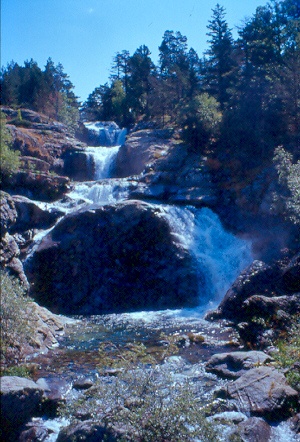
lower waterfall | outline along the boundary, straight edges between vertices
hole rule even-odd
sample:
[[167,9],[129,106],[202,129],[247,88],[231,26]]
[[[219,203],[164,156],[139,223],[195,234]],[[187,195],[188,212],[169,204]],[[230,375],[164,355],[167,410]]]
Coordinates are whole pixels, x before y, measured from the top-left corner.
[[91,167],[89,168],[94,169],[93,179],[100,180],[109,177],[111,173],[111,169],[113,165],[120,146],[105,147],[101,146],[102,147],[90,147],[85,151],[88,157],[89,162]]
[[199,209],[189,206],[185,207],[169,206],[164,206],[163,211],[175,235],[179,238],[181,242],[196,258],[198,265],[200,276],[204,275],[204,280],[205,294],[200,293],[199,299],[204,299],[208,302],[219,302],[241,271],[252,262],[251,251],[251,244],[247,241],[238,238],[229,232],[225,231],[219,218],[213,211],[208,208],[203,208]]
[[[150,205],[156,208],[158,213],[167,220],[175,239],[196,259],[199,276],[199,304],[216,303],[220,301],[241,271],[252,261],[251,252],[251,244],[247,241],[238,238],[224,229],[220,220],[216,214],[208,208],[196,208],[192,206],[180,206],[157,203]],[[114,204],[130,198],[130,190],[133,180],[123,178],[109,178],[120,146],[110,147],[98,147],[89,147],[86,152],[95,166],[95,181],[77,183],[68,196],[79,203],[90,204],[97,206]]]

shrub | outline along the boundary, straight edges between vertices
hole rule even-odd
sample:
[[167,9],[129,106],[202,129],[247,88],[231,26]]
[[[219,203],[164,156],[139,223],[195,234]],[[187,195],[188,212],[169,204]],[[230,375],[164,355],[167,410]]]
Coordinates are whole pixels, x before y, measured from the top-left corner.
[[218,440],[217,433],[206,419],[202,410],[203,404],[201,398],[204,393],[199,391],[185,379],[169,372],[169,368],[162,366],[151,367],[141,366],[121,371],[116,377],[103,377],[90,389],[85,393],[83,398],[65,408],[63,414],[75,422],[82,416],[87,416],[96,423],[115,431],[119,435],[119,440],[127,440],[141,442],[161,442],[168,441],[177,442],[192,441],[196,436],[207,442]]
[[278,175],[278,180],[280,187],[280,192],[275,195],[275,202],[274,206],[276,209],[282,205],[286,216],[292,220],[296,224],[300,224],[300,160],[294,163],[293,162],[293,156],[282,147],[275,148],[274,162]]
[[21,352],[22,346],[29,342],[32,335],[32,329],[30,325],[30,317],[28,305],[29,298],[24,296],[24,290],[19,281],[11,276],[3,270],[0,270],[1,284],[1,310],[0,314],[1,326],[1,351],[0,349],[1,362],[7,365],[12,365],[21,361]]
[[192,383],[179,371],[170,371],[168,364],[162,364],[166,358],[178,351],[177,341],[178,337],[163,334],[158,338],[164,342],[166,346],[148,348],[142,343],[129,343],[123,347],[109,342],[103,343],[99,348],[100,364],[100,374],[104,368],[116,370],[109,372],[115,376],[103,376],[75,402],[62,406],[60,413],[75,423],[83,419],[91,419],[94,424],[103,426],[116,433],[119,441],[153,442],[161,442],[168,441],[177,442],[192,441],[196,436],[207,442],[218,440],[217,433],[206,419],[205,414],[203,400],[204,393],[197,383]]
[[10,177],[20,166],[20,161],[19,157],[20,153],[11,149],[11,137],[9,132],[5,126],[6,119],[4,114],[0,111],[0,128],[1,134],[0,157],[0,161],[1,173],[0,182],[2,182],[4,177]]
[[276,360],[278,365],[286,370],[286,377],[290,385],[297,390],[300,391],[300,368],[299,364],[300,358],[300,317],[295,317],[293,320],[293,324],[290,329],[287,338],[283,340],[280,340],[277,342],[278,352],[273,355],[274,359]]

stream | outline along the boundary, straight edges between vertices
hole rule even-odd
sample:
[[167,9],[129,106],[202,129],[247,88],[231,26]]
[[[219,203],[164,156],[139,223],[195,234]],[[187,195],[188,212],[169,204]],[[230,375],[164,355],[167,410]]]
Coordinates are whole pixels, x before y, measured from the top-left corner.
[[[43,378],[51,388],[70,401],[76,399],[79,393],[71,387],[79,379],[88,379],[95,383],[101,376],[101,356],[98,349],[104,341],[121,349],[131,343],[143,344],[149,353],[154,353],[164,346],[169,337],[175,338],[179,343],[177,352],[166,359],[164,363],[170,373],[177,373],[199,387],[204,405],[212,400],[214,391],[226,382],[205,371],[205,363],[212,354],[240,349],[235,333],[225,322],[209,323],[203,319],[205,312],[216,307],[236,277],[252,260],[250,243],[235,237],[224,230],[217,215],[207,208],[197,209],[191,206],[179,207],[157,203],[162,210],[162,214],[168,221],[174,234],[196,258],[201,268],[205,267],[205,294],[201,293],[202,305],[194,309],[188,309],[112,314],[84,317],[74,317],[72,322],[66,326],[66,332],[59,342],[59,347],[50,349],[48,353],[35,356],[29,360],[36,366],[35,380]],[[115,204],[128,198],[130,187],[135,186],[134,179],[109,178],[119,146],[93,147],[86,149],[87,160],[91,163],[94,174],[91,181],[76,183],[73,189],[64,200],[52,205],[66,213],[70,213],[85,205],[96,205]],[[61,427],[67,424],[66,420],[48,418],[34,420],[52,431],[46,441],[54,442]],[[273,440],[277,442],[286,442],[292,440],[285,426],[274,428]],[[47,232],[40,232],[35,239],[37,244]],[[239,422],[248,417],[237,412]],[[92,125],[93,132],[97,131],[97,126]],[[226,429],[223,440],[226,441]]]

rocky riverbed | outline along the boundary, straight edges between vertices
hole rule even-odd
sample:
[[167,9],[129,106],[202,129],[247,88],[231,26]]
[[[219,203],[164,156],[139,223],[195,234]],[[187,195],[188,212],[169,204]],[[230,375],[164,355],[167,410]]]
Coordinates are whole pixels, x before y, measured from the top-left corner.
[[[58,416],[58,406],[64,402],[72,411],[74,402],[80,400],[84,408],[89,408],[91,396],[103,392],[115,391],[119,383],[129,382],[120,375],[126,364],[111,367],[108,356],[118,360],[115,353],[132,357],[137,344],[148,362],[134,358],[133,379],[149,376],[163,389],[171,381],[178,386],[188,382],[202,418],[220,430],[218,438],[225,441],[238,437],[244,441],[299,441],[299,385],[288,385],[289,373],[299,377],[299,365],[296,354],[294,363],[282,370],[275,359],[277,340],[286,340],[300,313],[300,263],[298,245],[290,242],[292,228],[280,236],[274,235],[283,221],[265,218],[272,185],[269,179],[257,178],[256,183],[246,186],[254,199],[243,201],[242,192],[222,184],[222,174],[218,166],[215,174],[203,158],[190,153],[174,132],[143,128],[129,135],[125,144],[118,152],[115,165],[109,172],[117,179],[112,186],[107,180],[92,183],[95,164],[91,167],[87,144],[68,133],[67,128],[31,111],[22,110],[22,116],[29,122],[26,127],[10,127],[15,148],[21,148],[22,170],[3,186],[6,192],[1,193],[1,265],[19,278],[23,285],[41,306],[31,302],[30,310],[34,331],[30,345],[17,349],[31,368],[32,380],[7,375],[1,378],[1,402],[3,413],[2,435],[5,441],[60,441],[116,439],[130,430],[122,421],[113,427],[106,424],[108,415],[101,404],[93,402],[94,414],[75,411],[62,420]],[[94,184],[102,190],[113,189],[123,202],[114,197],[108,204],[90,199]],[[122,410],[130,415],[135,397],[123,395]],[[175,209],[180,228],[175,231],[167,216]],[[74,179],[91,180],[81,185],[86,190],[77,193]],[[231,232],[224,232],[220,221],[211,209],[217,212]],[[252,241],[252,257],[250,261],[245,239]],[[194,223],[205,234],[194,237]],[[114,417],[115,404],[111,402],[106,405]],[[90,316],[66,318],[61,313],[72,315],[84,314]],[[217,259],[214,252],[214,243],[221,252]],[[195,248],[200,239],[205,247]],[[166,202],[172,209],[161,208]],[[232,274],[225,265],[231,264]],[[8,117],[14,111],[6,109]],[[239,249],[239,257],[232,251]],[[166,308],[180,309],[159,311]]]

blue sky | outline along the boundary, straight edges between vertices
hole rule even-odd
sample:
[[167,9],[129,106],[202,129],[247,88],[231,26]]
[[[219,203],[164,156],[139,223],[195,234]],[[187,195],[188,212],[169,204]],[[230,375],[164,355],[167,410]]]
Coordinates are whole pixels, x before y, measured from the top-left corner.
[[55,63],[61,62],[75,87],[75,92],[83,102],[94,88],[108,81],[113,57],[116,53],[126,49],[132,54],[142,44],[147,45],[151,52],[151,58],[156,64],[158,60],[158,47],[166,30],[179,31],[188,38],[188,46],[194,48],[200,57],[207,48],[207,26],[212,14],[212,10],[218,3],[225,8],[227,22],[236,37],[236,26],[241,25],[244,19],[253,15],[257,7],[265,5],[267,0],[1,0],[1,67],[13,60],[22,65],[24,61],[33,58],[42,69],[50,56]]

